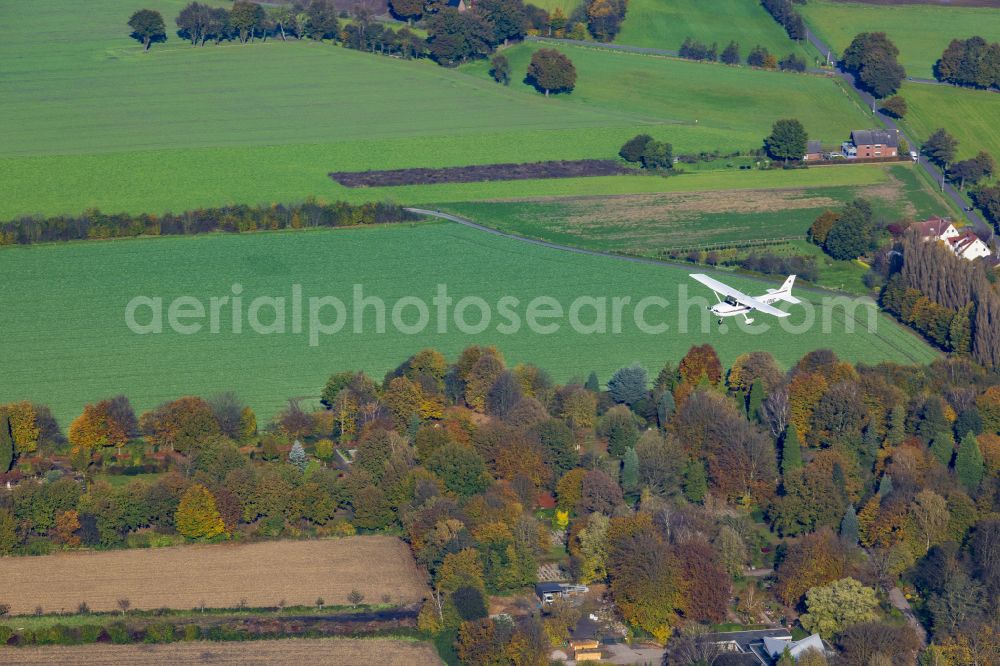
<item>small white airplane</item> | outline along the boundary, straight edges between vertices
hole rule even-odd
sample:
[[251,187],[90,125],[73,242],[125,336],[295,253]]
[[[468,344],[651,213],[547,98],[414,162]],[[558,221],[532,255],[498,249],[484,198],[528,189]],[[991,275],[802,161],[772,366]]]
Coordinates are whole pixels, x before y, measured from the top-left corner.
[[719,303],[708,308],[713,314],[719,317],[718,323],[722,324],[722,318],[740,315],[744,316],[747,324],[753,323],[753,319],[746,315],[755,310],[778,317],[786,317],[790,314],[769,305],[778,301],[782,301],[793,304],[798,304],[802,302],[790,294],[796,275],[790,275],[785,281],[780,289],[768,289],[766,294],[756,297],[750,296],[704,274],[690,274],[690,277],[710,288],[714,293]]

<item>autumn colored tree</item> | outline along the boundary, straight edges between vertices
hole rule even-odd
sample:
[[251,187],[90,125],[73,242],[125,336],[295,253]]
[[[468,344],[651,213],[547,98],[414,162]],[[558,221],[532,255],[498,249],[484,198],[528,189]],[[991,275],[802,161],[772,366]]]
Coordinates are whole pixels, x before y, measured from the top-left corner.
[[[68,434],[70,442],[73,446],[92,450],[107,446],[119,448],[128,443],[131,434],[135,429],[135,419],[130,407],[124,412],[119,405],[117,412],[112,400],[104,400],[92,405],[86,404],[83,411],[70,425]],[[131,420],[127,417],[131,412]]]
[[40,431],[34,406],[30,402],[23,401],[9,404],[5,407],[9,420],[10,431],[13,439],[15,450],[17,454],[33,453],[37,450]]
[[775,590],[779,598],[786,604],[795,605],[811,588],[821,586],[844,577],[847,567],[848,555],[843,545],[830,528],[823,528],[790,544],[785,557],[777,571],[777,583]]
[[80,528],[79,513],[73,509],[59,512],[55,516],[55,536],[58,542],[68,547],[74,547],[80,545],[81,539],[76,533]]
[[210,404],[200,397],[188,396],[163,404],[142,416],[140,426],[151,442],[160,447],[187,453],[221,433]]
[[495,348],[483,348],[465,377],[466,386],[465,393],[465,400],[470,407],[481,412],[485,411],[488,392],[505,369],[503,358]]
[[840,218],[840,214],[834,211],[828,209],[823,212],[813,223],[810,228],[808,234],[811,241],[816,244],[822,246],[825,244],[829,232]]
[[194,484],[182,495],[175,517],[177,532],[190,539],[208,539],[224,533],[226,528],[217,508],[215,497],[209,489],[200,484]]
[[810,434],[812,422],[812,416],[820,400],[827,389],[827,382],[823,375],[818,372],[796,372],[789,385],[789,397],[790,423],[795,426],[799,438],[809,445],[813,444]]
[[383,396],[383,400],[391,413],[395,427],[401,431],[405,430],[412,417],[419,414],[423,398],[420,387],[405,376],[392,378]]
[[648,514],[637,514],[624,518],[613,519],[609,527],[608,538],[609,547],[608,568],[611,592],[625,619],[649,632],[659,641],[665,643],[677,621],[679,609],[683,607],[683,594],[678,575],[679,568],[677,560],[666,542],[655,528]]
[[692,346],[681,360],[677,371],[682,384],[686,384],[692,388],[698,386],[701,381],[706,380],[710,385],[715,386],[719,384],[723,375],[722,365],[714,348],[709,343],[698,346]]
[[556,487],[556,493],[558,505],[560,509],[570,511],[575,511],[579,503],[582,496],[581,488],[584,477],[587,475],[587,470],[580,468],[574,468],[565,473],[558,481]]
[[726,379],[727,384],[731,392],[745,395],[749,393],[754,381],[760,379],[766,392],[773,390],[781,381],[783,374],[774,358],[769,352],[756,351],[741,354],[735,359]]
[[682,592],[684,616],[698,622],[713,623],[720,622],[725,617],[732,591],[730,577],[718,562],[718,556],[714,548],[704,540],[692,539],[682,543],[676,548],[680,567],[679,580]]

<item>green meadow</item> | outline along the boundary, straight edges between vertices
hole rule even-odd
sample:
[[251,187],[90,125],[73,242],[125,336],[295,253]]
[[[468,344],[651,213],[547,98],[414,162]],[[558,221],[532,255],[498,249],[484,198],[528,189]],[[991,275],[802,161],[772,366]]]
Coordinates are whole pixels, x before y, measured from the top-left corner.
[[[926,362],[937,354],[884,315],[875,315],[878,329],[871,335],[860,323],[855,333],[844,333],[844,310],[833,312],[831,332],[822,332],[821,319],[799,335],[774,326],[766,334],[742,331],[730,322],[723,333],[712,321],[700,326],[707,300],[687,307],[689,332],[679,332],[678,308],[649,308],[648,322],[671,324],[667,332],[652,335],[638,330],[626,308],[621,334],[607,333],[582,334],[572,331],[563,318],[560,330],[543,334],[523,327],[511,334],[497,329],[504,321],[495,305],[502,296],[517,297],[523,323],[528,302],[539,296],[553,296],[566,311],[578,296],[629,297],[633,305],[646,296],[662,296],[675,304],[680,286],[692,297],[712,297],[689,279],[685,269],[552,250],[444,222],[370,228],[164,238],[43,245],[0,249],[0,308],[4,313],[4,334],[0,340],[0,365],[4,370],[0,401],[27,399],[49,403],[64,427],[89,402],[123,391],[141,411],[180,395],[236,391],[265,418],[277,412],[288,398],[314,399],[330,372],[360,368],[378,378],[419,348],[434,347],[452,357],[472,343],[499,345],[509,363],[532,362],[551,370],[559,382],[596,371],[604,381],[614,369],[638,360],[653,371],[668,360],[678,360],[692,344],[713,343],[725,364],[750,348],[771,351],[786,368],[809,350],[826,346],[852,361]],[[242,286],[241,333],[231,325],[232,303],[222,305],[216,334],[204,318],[201,332],[183,335],[169,329],[169,303],[181,296],[195,297],[210,312],[210,297],[232,296],[237,283]],[[492,321],[482,333],[462,333],[448,319],[446,332],[438,334],[437,309],[430,303],[442,283],[456,303],[465,296],[480,296],[491,306]],[[335,296],[346,302],[346,324],[340,332],[309,342],[309,297]],[[164,333],[135,334],[126,324],[125,307],[135,297],[162,298]],[[250,329],[252,300],[261,297],[286,297],[285,333],[260,334]],[[431,311],[427,330],[402,333],[392,325],[391,308],[404,295],[424,299]],[[382,297],[388,306],[386,333],[377,333],[374,308],[355,319],[351,299],[357,283],[365,295]],[[303,286],[303,331],[294,333],[292,288]],[[731,274],[723,279],[752,292],[762,292],[769,285]],[[399,313],[404,324],[416,323],[420,312],[412,305]],[[274,307],[265,305],[255,320],[267,325],[275,320]],[[471,325],[481,321],[478,307],[467,308],[465,318]],[[139,308],[136,320],[150,323],[149,308]],[[806,315],[802,308],[787,321],[801,325]],[[580,321],[593,322],[592,309],[582,309]],[[331,308],[320,314],[330,324],[337,316]],[[361,322],[365,335],[352,333],[356,322]],[[864,309],[854,315],[866,323]]]
[[959,140],[958,159],[970,157],[982,150],[992,154],[995,158],[1000,158],[1000,95],[990,92],[961,88],[907,83],[900,93],[907,101],[910,109],[904,121],[920,141],[925,140],[937,129],[943,127]]
[[[516,78],[507,88],[491,81],[484,61],[451,71],[426,61],[401,61],[322,44],[274,41],[193,48],[175,36],[146,53],[128,36],[125,22],[132,9],[148,5],[160,9],[171,26],[182,1],[98,0],[83,5],[41,0],[4,8],[5,17],[20,28],[0,40],[0,116],[0,185],[6,195],[0,203],[0,219],[25,214],[73,213],[88,208],[153,212],[236,202],[265,203],[307,197],[358,200],[388,197],[408,203],[503,196],[503,187],[458,188],[451,192],[351,191],[328,180],[328,171],[456,165],[510,161],[612,157],[625,140],[641,130],[673,143],[678,152],[747,150],[758,147],[777,117],[801,117],[811,135],[828,143],[839,143],[865,116],[849,95],[832,80],[566,47],[580,74],[575,93],[547,99]],[[563,193],[596,188],[599,194],[655,190],[655,181],[615,180],[553,184]],[[524,44],[507,50],[516,73],[525,71],[533,47]],[[525,186],[541,195],[539,183]]]
[[885,32],[900,49],[899,59],[906,69],[909,76],[928,78],[933,77],[933,66],[952,39],[964,39],[978,34],[994,42],[1000,34],[1000,11],[994,8],[980,7],[945,6],[926,4],[901,4],[883,5],[843,2],[836,0],[810,0],[805,5],[796,5],[812,30],[838,53],[844,50],[859,32]]
[[709,44],[716,42],[720,53],[730,41],[736,41],[740,46],[743,60],[755,45],[761,45],[780,58],[791,52],[804,54],[803,48],[787,37],[786,31],[763,9],[758,0],[670,0],[630,0],[622,29],[615,41],[622,44],[673,50],[677,50],[687,37]]
[[[728,244],[739,244],[747,241],[803,238],[815,218],[825,210],[838,208],[859,196],[873,201],[877,217],[885,221],[924,218],[934,214],[945,215],[948,211],[946,204],[919,179],[911,165],[867,168],[862,174],[875,177],[870,184],[775,188],[763,190],[739,190],[695,191],[602,197],[584,196],[572,198],[521,199],[510,201],[451,203],[440,205],[444,210],[468,217],[486,225],[523,236],[591,249],[660,257],[666,250]],[[857,167],[812,168],[811,173],[834,176],[834,172],[853,170]]]

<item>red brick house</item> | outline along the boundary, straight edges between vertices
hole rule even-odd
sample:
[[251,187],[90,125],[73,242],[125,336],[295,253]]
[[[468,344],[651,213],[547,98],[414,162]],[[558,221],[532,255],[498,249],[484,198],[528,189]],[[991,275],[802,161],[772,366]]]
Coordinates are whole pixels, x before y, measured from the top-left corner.
[[893,158],[898,156],[899,136],[898,130],[853,130],[850,140],[856,149],[856,158]]

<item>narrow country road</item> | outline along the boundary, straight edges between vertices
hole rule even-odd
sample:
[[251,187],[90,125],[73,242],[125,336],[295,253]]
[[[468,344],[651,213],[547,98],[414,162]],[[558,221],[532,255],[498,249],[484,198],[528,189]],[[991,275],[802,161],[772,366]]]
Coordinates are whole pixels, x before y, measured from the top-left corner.
[[[949,183],[945,179],[945,175],[939,167],[932,163],[924,156],[920,154],[918,161],[921,167],[925,170],[932,180],[940,185],[943,192],[962,210],[966,218],[980,235],[985,235],[987,239],[992,236],[992,228],[976,210],[964,211],[968,204],[958,191]],[[852,74],[842,70],[837,66],[835,72],[838,76],[854,89],[869,108],[874,109],[876,105],[876,101],[873,96],[860,87]],[[908,135],[900,128],[894,119],[878,111],[878,115],[888,128],[898,130],[911,148],[919,153],[919,142]],[[819,52],[832,60],[832,51],[825,43],[810,30],[807,30],[807,38]],[[910,79],[916,82],[924,82],[924,80]]]
[[889,599],[892,606],[903,613],[907,621],[916,632],[921,641],[921,645],[927,645],[927,640],[926,631],[917,619],[910,605],[902,591],[899,587],[894,587],[889,592]]

